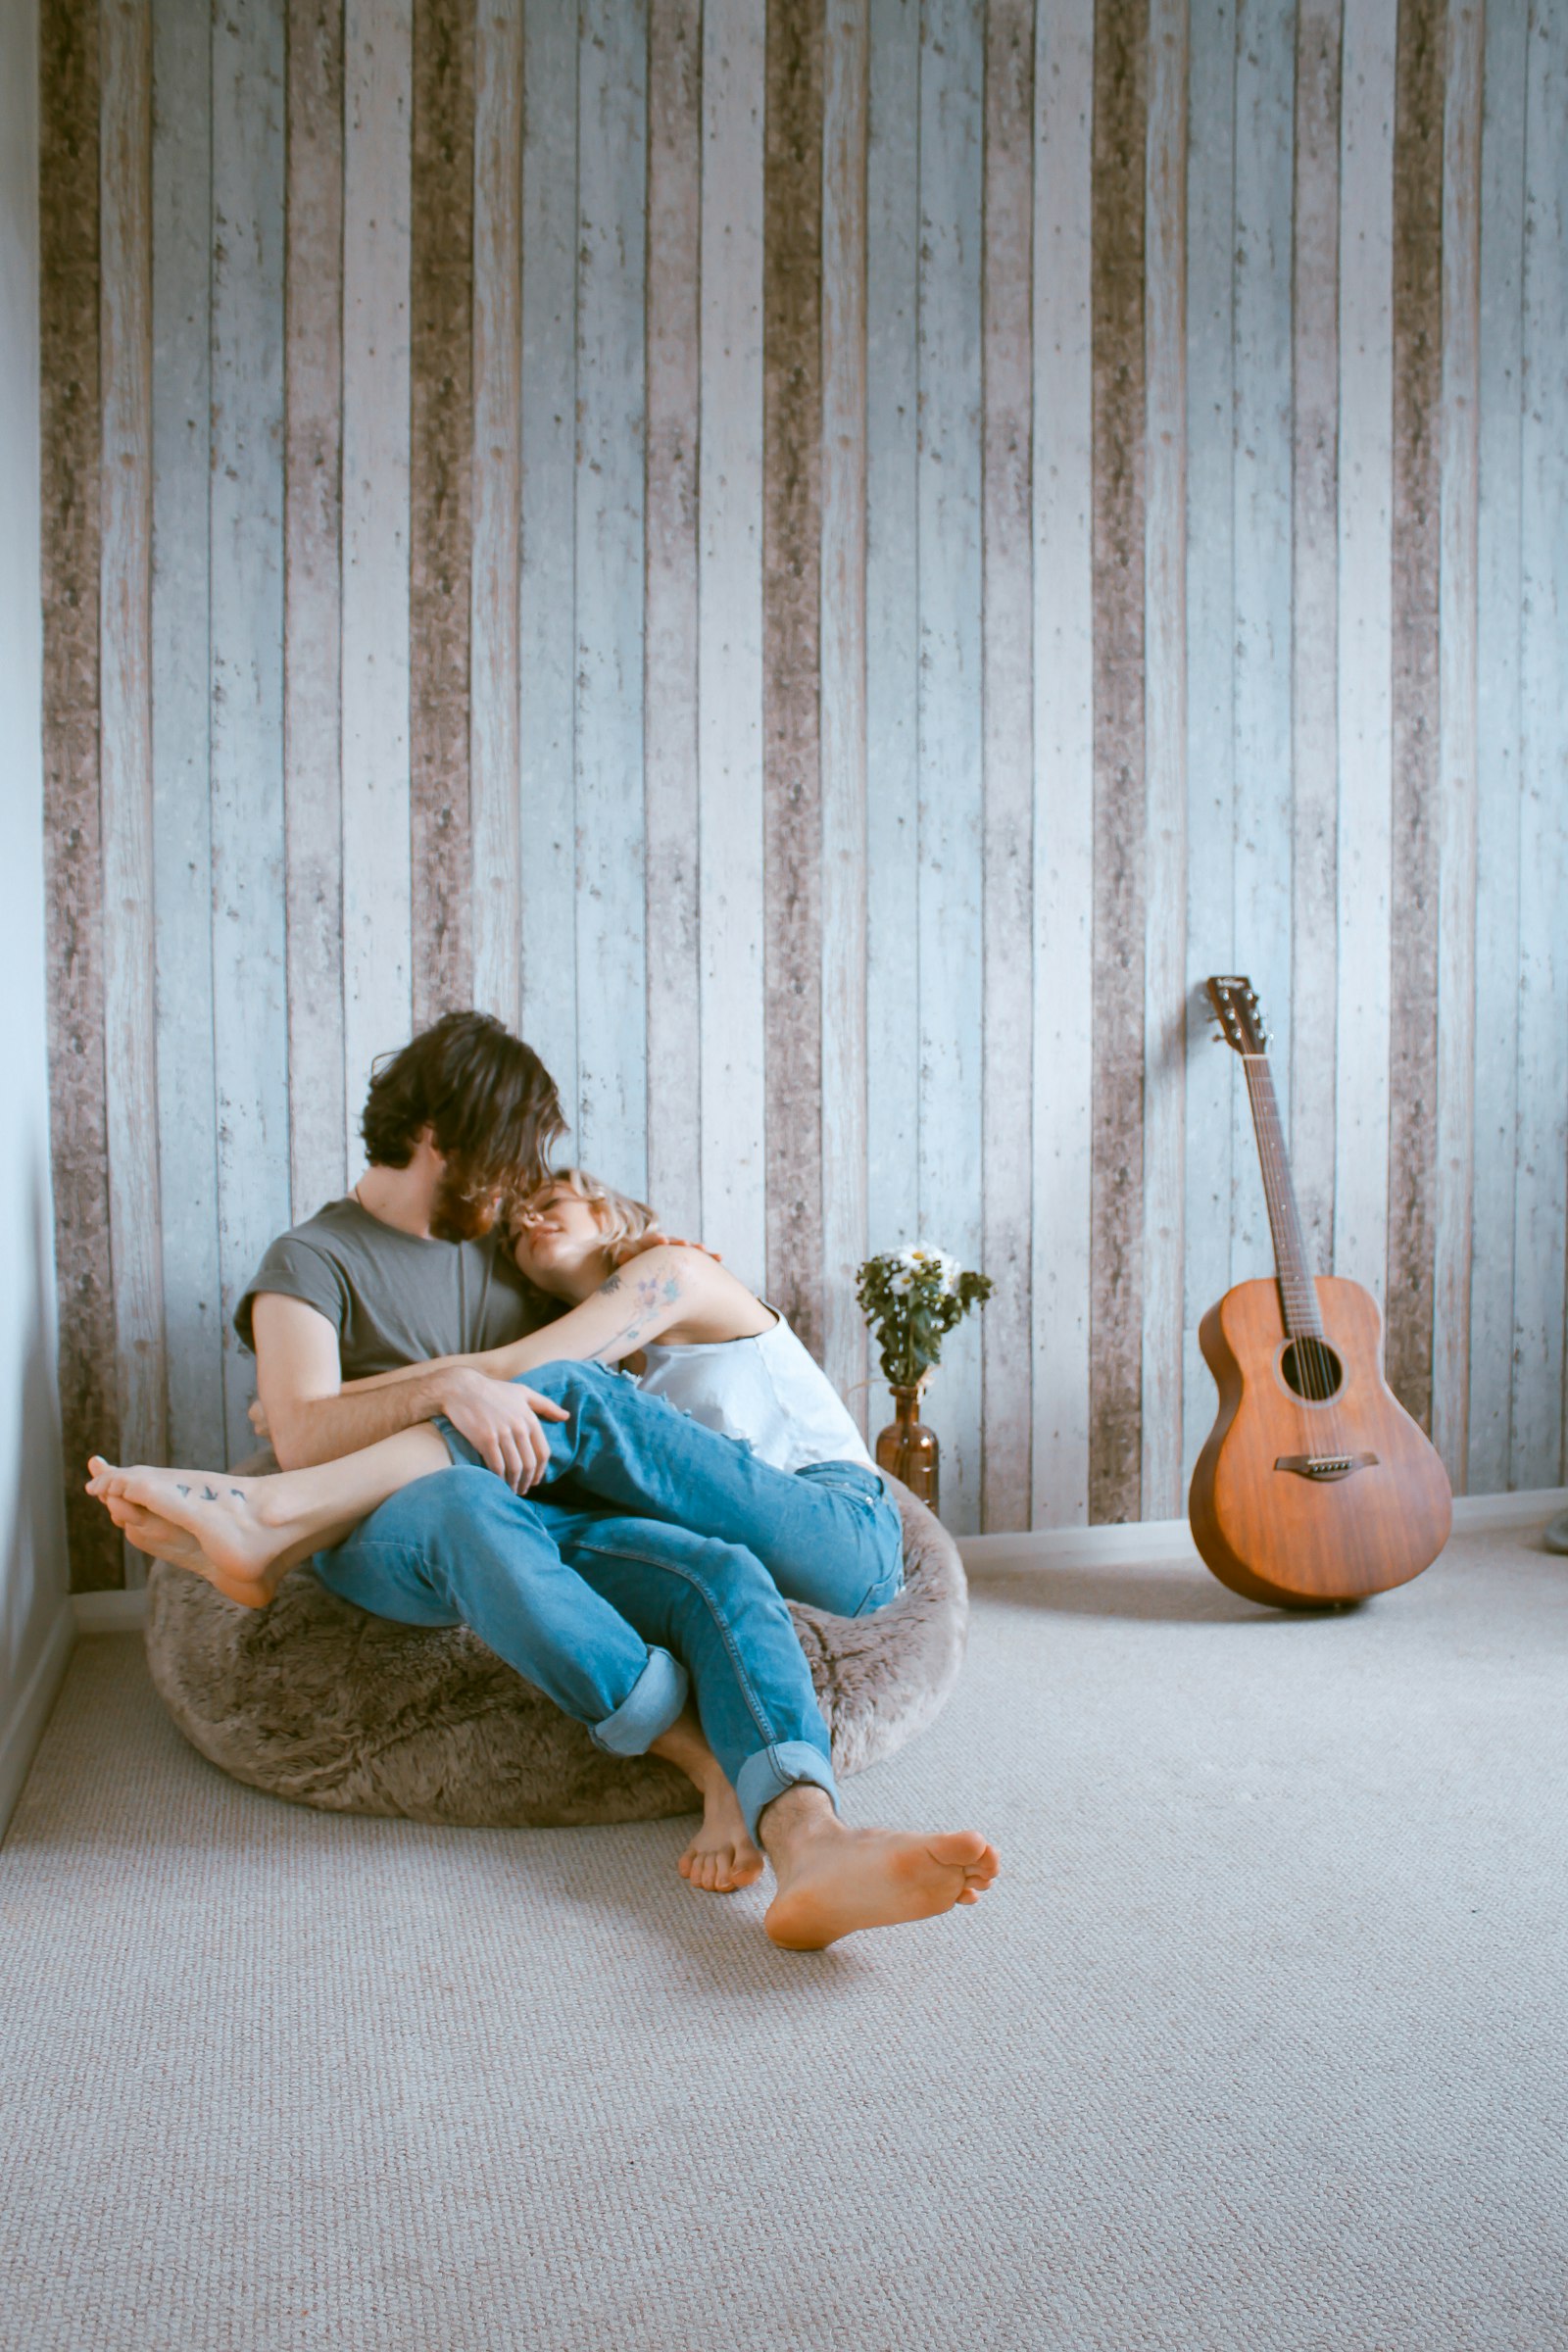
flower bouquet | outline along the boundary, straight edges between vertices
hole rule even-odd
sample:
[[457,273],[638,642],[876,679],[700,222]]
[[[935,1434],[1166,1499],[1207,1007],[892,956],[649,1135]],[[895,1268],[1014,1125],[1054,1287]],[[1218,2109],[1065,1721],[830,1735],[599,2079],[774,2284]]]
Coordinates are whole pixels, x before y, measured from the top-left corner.
[[994,1283],[982,1273],[962,1270],[954,1256],[927,1244],[916,1244],[867,1259],[857,1272],[857,1296],[879,1350],[882,1371],[893,1392],[898,1419],[877,1438],[877,1465],[902,1481],[935,1511],[939,1495],[939,1447],[934,1434],[916,1419],[920,1397],[940,1355],[943,1338],[972,1309],[991,1296]]

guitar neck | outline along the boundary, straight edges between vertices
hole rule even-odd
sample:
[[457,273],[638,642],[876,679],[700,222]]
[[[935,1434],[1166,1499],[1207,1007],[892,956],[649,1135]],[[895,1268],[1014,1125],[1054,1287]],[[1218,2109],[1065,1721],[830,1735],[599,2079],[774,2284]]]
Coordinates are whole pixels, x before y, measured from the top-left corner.
[[1245,1054],[1243,1057],[1258,1149],[1286,1328],[1293,1337],[1323,1337],[1315,1285],[1309,1269],[1270,1067],[1266,1054]]

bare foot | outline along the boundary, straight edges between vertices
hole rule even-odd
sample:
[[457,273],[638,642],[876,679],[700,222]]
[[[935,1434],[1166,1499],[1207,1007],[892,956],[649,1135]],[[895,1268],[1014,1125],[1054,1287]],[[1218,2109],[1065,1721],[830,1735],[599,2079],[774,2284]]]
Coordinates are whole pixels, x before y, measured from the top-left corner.
[[679,1858],[677,1868],[690,1885],[707,1891],[730,1891],[753,1883],[762,1873],[762,1858],[749,1835],[732,1786],[704,1733],[694,1707],[688,1702],[674,1724],[651,1742],[651,1752],[672,1762],[704,1795],[703,1824]]
[[252,1608],[269,1605],[289,1563],[287,1539],[261,1525],[253,1491],[264,1483],[227,1473],[206,1474],[143,1467],[121,1469],[94,1455],[86,1491],[100,1498],[135,1548],[199,1574],[226,1596]]
[[703,1785],[704,1810],[702,1825],[678,1860],[677,1869],[692,1886],[710,1891],[732,1891],[755,1883],[763,1871],[763,1858],[750,1837],[733,1788],[720,1770]]
[[775,1870],[779,1889],[763,1920],[766,1932],[783,1948],[817,1950],[858,1930],[907,1923],[938,1916],[960,1904],[972,1905],[996,1878],[1000,1867],[996,1849],[974,1831],[926,1835],[848,1828],[838,1820],[824,1791],[805,1787],[789,1789],[763,1812],[762,1840]]

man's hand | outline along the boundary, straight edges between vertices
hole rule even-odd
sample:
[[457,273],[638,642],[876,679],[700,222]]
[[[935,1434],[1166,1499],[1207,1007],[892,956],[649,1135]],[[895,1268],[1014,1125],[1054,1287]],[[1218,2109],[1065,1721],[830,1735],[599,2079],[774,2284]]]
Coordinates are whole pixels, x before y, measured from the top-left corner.
[[457,1430],[475,1447],[486,1465],[518,1494],[526,1494],[544,1478],[549,1466],[549,1447],[540,1417],[560,1422],[570,1418],[566,1408],[517,1383],[498,1380],[468,1368],[458,1368],[442,1375],[441,1408]]
[[717,1262],[721,1262],[721,1253],[699,1242],[691,1242],[670,1235],[655,1226],[638,1237],[624,1239],[612,1246],[608,1252],[612,1265],[618,1268],[637,1255],[662,1247],[689,1248],[698,1250]]

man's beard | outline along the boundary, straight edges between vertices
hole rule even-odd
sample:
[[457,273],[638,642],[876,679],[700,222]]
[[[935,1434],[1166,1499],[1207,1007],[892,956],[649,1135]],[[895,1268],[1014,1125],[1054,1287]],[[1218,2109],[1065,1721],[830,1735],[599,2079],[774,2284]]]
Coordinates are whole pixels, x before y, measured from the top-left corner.
[[500,1188],[493,1180],[477,1181],[472,1174],[449,1162],[443,1176],[431,1213],[430,1228],[433,1237],[453,1241],[478,1240],[490,1232],[496,1221],[500,1203]]

